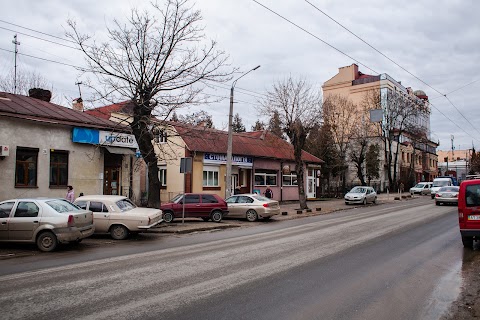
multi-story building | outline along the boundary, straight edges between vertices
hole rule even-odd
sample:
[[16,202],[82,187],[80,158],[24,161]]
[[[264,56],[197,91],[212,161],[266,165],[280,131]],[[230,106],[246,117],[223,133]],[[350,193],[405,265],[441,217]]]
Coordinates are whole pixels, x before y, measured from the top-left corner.
[[[344,96],[357,106],[358,110],[355,115],[364,119],[370,119],[364,108],[368,96],[376,95],[378,104],[377,108],[382,110],[380,122],[383,132],[373,130],[369,130],[369,138],[371,143],[376,143],[382,148],[381,155],[385,155],[385,144],[381,143],[387,134],[394,139],[390,152],[397,154],[392,157],[398,160],[389,166],[385,156],[380,157],[381,170],[379,180],[372,181],[382,190],[395,188],[389,186],[388,170],[396,170],[397,183],[403,182],[405,186],[420,181],[430,181],[438,175],[437,168],[438,159],[436,153],[437,142],[432,140],[430,126],[430,109],[427,95],[421,90],[414,91],[410,88],[405,87],[386,73],[378,75],[370,75],[361,73],[356,64],[339,68],[339,73],[324,83],[323,90],[324,100],[333,95]],[[422,107],[426,111],[409,118],[409,128],[415,127],[420,130],[410,131],[403,126],[399,131],[396,123],[401,123],[402,117],[398,115],[389,126],[384,126],[395,105],[401,100],[405,103],[412,103]],[[356,178],[356,170],[350,169],[347,175],[348,183],[353,184],[360,183]]]

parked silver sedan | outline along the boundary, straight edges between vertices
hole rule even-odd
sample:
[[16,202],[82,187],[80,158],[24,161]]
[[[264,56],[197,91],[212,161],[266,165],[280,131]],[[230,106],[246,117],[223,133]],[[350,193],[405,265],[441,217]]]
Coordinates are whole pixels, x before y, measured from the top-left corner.
[[358,186],[353,188],[344,196],[345,204],[349,204],[353,203],[354,204],[356,203],[365,205],[370,202],[372,203],[376,203],[377,198],[377,194],[373,188],[372,187],[364,186]]
[[280,207],[278,201],[270,199],[260,195],[256,194],[241,194],[239,195],[235,195],[230,197],[225,200],[227,203],[229,212],[227,217],[240,218],[245,218],[251,222],[258,220],[260,218],[267,220],[271,218],[271,217],[280,213]]
[[120,240],[126,239],[130,233],[142,232],[156,226],[162,222],[162,210],[158,209],[137,207],[134,203],[125,196],[111,195],[88,195],[77,198],[74,203],[80,207],[92,211],[94,215],[95,233],[109,233],[113,239]]
[[457,205],[458,203],[459,186],[448,186],[446,187],[442,187],[436,192],[435,197],[435,203],[436,205],[445,204],[453,204]]
[[42,251],[52,251],[57,247],[58,243],[78,242],[94,233],[93,215],[91,211],[83,210],[67,201],[63,199],[45,198],[29,198],[25,199],[14,199],[0,202],[0,241],[17,242],[29,242],[36,243],[38,248]]

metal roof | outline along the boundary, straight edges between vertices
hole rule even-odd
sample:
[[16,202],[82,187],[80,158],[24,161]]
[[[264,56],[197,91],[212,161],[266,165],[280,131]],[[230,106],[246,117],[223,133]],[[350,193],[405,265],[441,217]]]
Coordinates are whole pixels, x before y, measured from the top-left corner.
[[[232,154],[237,155],[250,156],[260,158],[271,158],[283,160],[294,160],[293,146],[288,142],[267,131],[253,131],[255,132],[233,133]],[[227,153],[228,137],[228,132],[201,127],[196,127],[174,122],[169,122],[176,130],[182,138],[187,146],[188,150],[193,151],[211,153],[219,153],[223,154]],[[323,163],[324,161],[303,150],[302,157],[305,162],[312,163]]]
[[79,111],[64,107],[59,105],[34,98],[21,95],[13,94],[4,92],[0,92],[0,116],[10,117],[36,121],[75,126],[98,128],[110,128],[108,129],[118,128],[123,131],[128,130],[126,126]]

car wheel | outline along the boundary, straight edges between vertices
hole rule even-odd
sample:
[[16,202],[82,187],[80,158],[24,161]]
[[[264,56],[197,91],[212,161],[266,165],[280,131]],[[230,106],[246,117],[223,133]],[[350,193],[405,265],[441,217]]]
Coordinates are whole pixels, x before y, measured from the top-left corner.
[[252,209],[251,209],[246,212],[246,218],[249,222],[253,222],[257,220],[258,219],[258,215],[256,211]]
[[345,203],[345,205],[348,205],[349,204],[346,200]]
[[223,217],[222,212],[218,210],[214,210],[216,211],[213,211],[211,215],[211,219],[213,222],[217,222],[217,223],[221,222],[221,221]]
[[263,218],[265,221],[269,221],[271,218],[272,217],[268,216]]
[[173,213],[169,211],[167,211],[163,213],[163,220],[167,223],[169,223],[173,221],[174,217]]
[[473,237],[462,236],[462,242],[464,247],[467,248],[471,248],[469,249],[473,248]]
[[365,197],[362,203],[364,205],[368,204],[367,203],[367,199]]
[[127,228],[125,226],[121,225],[113,225],[110,229],[110,234],[113,239],[118,240],[123,240],[127,238],[129,234],[129,232]]
[[208,217],[202,217],[203,221],[208,222],[210,218]]
[[38,248],[42,251],[47,252],[54,251],[57,246],[58,242],[56,237],[54,233],[48,231],[40,234],[37,239],[36,243]]

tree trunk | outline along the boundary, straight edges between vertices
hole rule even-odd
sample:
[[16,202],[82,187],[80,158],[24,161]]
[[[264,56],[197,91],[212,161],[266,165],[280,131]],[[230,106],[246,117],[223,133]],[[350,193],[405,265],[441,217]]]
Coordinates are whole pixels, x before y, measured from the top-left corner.
[[294,146],[294,153],[296,168],[298,187],[299,199],[300,209],[306,209],[308,208],[306,199],[305,190],[304,167],[304,163],[302,159],[302,148],[298,146]]
[[134,108],[134,120],[131,124],[131,127],[137,141],[139,149],[148,169],[148,185],[147,206],[153,208],[160,208],[160,184],[158,174],[159,170],[158,168],[157,159],[152,141],[153,137],[151,131],[149,129],[150,119],[149,108],[148,106],[136,105]]

